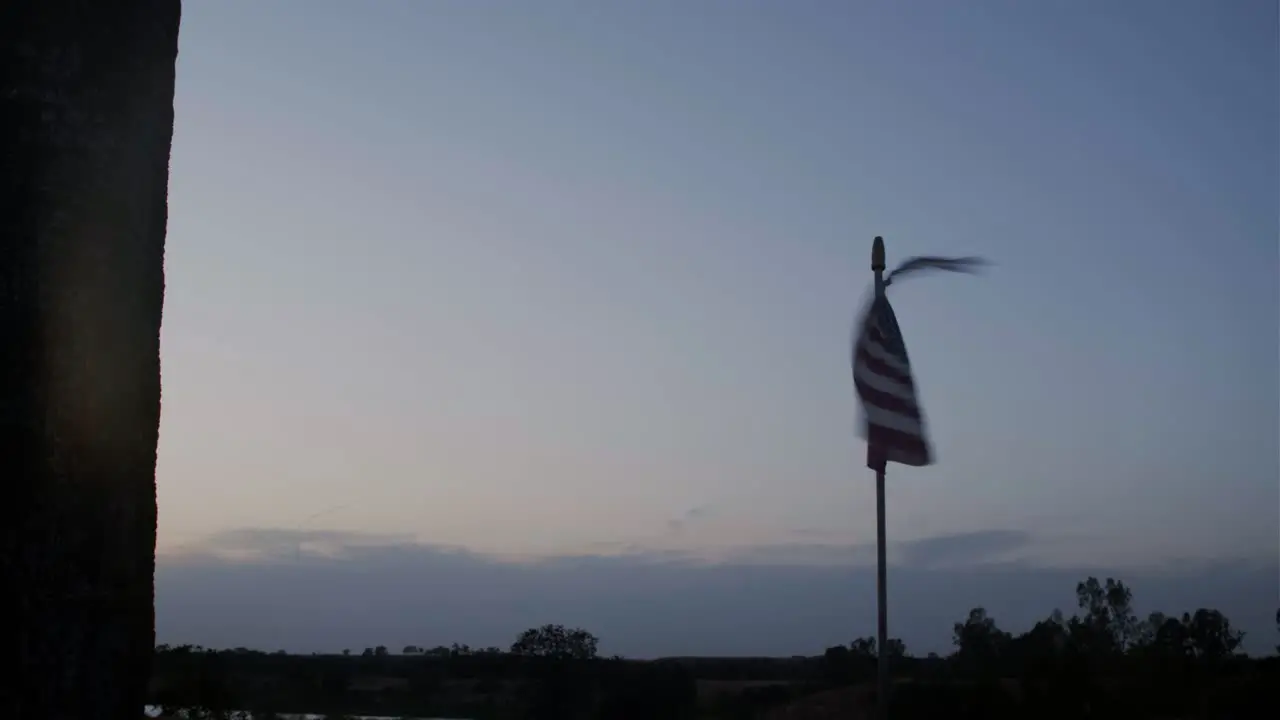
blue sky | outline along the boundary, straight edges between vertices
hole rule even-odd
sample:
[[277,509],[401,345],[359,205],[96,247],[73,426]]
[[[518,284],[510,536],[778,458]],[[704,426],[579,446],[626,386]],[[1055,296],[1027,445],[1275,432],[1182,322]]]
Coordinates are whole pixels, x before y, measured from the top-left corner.
[[1034,568],[1204,568],[1206,563],[1261,563],[1271,581],[1255,588],[1274,607],[1280,537],[1280,231],[1280,79],[1275,2],[1168,0],[1049,2],[499,2],[189,1],[184,4],[172,163],[163,357],[164,405],[159,458],[160,552],[176,564],[235,532],[386,538],[461,549],[489,558],[674,554],[730,564],[765,555],[777,566],[831,564],[874,541],[874,493],[859,439],[848,363],[850,327],[868,284],[870,238],[885,235],[891,263],[914,254],[980,254],[996,263],[983,277],[928,277],[895,285],[892,295],[912,357],[939,465],[889,469],[889,528],[895,543],[1007,533],[998,559]]

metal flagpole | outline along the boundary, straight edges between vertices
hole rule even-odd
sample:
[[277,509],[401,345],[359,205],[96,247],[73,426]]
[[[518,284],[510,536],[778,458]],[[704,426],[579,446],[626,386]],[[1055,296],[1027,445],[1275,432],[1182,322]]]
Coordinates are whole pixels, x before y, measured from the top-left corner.
[[886,284],[903,275],[930,270],[971,272],[984,263],[979,257],[954,258],[927,256],[911,257],[886,277],[884,240],[877,235],[872,246],[872,267],[875,283],[875,296],[862,322],[852,359],[855,388],[864,411],[867,431],[867,466],[876,471],[878,656],[877,669],[877,717],[887,720],[890,697],[890,658],[887,617],[886,466],[889,458],[904,465],[923,467],[933,462],[903,340],[892,310],[885,295]]
[[[885,462],[879,462],[876,471],[877,556],[877,647],[878,651],[877,674],[877,715],[880,720],[886,720],[888,715],[889,681],[887,644],[887,576],[886,539],[885,478]],[[880,298],[884,292],[885,249],[882,237],[876,236],[873,241],[872,256],[876,299]]]

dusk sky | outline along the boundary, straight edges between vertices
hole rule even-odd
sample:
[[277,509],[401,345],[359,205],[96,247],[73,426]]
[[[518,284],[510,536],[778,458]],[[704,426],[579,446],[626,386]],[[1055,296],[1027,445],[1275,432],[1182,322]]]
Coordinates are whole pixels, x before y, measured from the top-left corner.
[[919,651],[948,649],[951,622],[983,603],[1011,630],[1074,603],[1072,589],[1085,571],[1131,579],[1141,611],[1218,607],[1251,633],[1247,647],[1271,647],[1280,587],[1280,25],[1275,1],[1152,0],[1045,2],[734,1],[186,0],[181,33],[166,261],[158,589],[159,641],[330,650],[373,644],[505,644],[531,623],[582,624],[602,636],[602,650],[627,654],[805,653],[874,632],[874,497],[848,364],[851,327],[870,284],[870,239],[885,235],[890,265],[915,254],[984,255],[995,264],[982,275],[913,278],[891,288],[939,463],[889,469],[891,631]]

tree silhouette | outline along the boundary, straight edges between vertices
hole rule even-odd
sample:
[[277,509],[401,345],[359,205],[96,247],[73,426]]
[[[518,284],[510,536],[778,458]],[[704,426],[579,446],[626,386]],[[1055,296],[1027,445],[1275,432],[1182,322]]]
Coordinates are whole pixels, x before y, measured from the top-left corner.
[[1143,624],[1140,635],[1139,648],[1156,657],[1171,658],[1183,657],[1189,653],[1187,629],[1178,618],[1168,617],[1160,612],[1153,612]]
[[1184,614],[1182,621],[1185,631],[1186,640],[1192,655],[1198,659],[1217,661],[1233,656],[1241,645],[1245,636],[1244,632],[1234,630],[1226,617],[1217,610],[1201,608],[1193,614]]
[[1132,609],[1132,593],[1123,583],[1108,577],[1103,584],[1092,576],[1077,585],[1076,591],[1079,607],[1084,613],[1082,617],[1073,618],[1068,627],[1075,641],[1088,655],[1107,655],[1125,652],[1138,636],[1139,625]]
[[973,670],[994,668],[1007,650],[1011,638],[1009,634],[1000,630],[983,607],[971,609],[965,621],[954,625],[953,632],[953,642],[958,649],[957,659],[963,667]]
[[160,331],[163,301],[167,193],[180,6],[179,0],[0,2],[0,338],[0,475],[6,480],[0,510],[0,584],[12,601],[4,644],[8,669],[0,693],[0,718],[136,720],[145,699],[154,644],[154,552],[156,537],[155,463],[160,413]]
[[890,660],[895,660],[904,658],[908,655],[905,644],[900,638],[888,638],[886,642],[886,653]]
[[877,642],[875,636],[864,636],[856,639],[850,643],[849,648],[850,652],[856,657],[871,658],[876,658],[878,654],[877,649]]
[[532,628],[523,632],[511,647],[510,653],[521,656],[545,658],[582,660],[595,658],[597,654],[598,639],[585,629],[567,629],[562,625],[548,624],[537,628]]
[[1070,640],[1067,624],[1060,610],[1054,610],[1049,617],[1036,623],[1028,632],[1013,639],[1017,654],[1025,659],[1041,659],[1051,658],[1061,655],[1066,649]]
[[[876,636],[865,636],[856,639],[850,643],[848,650],[853,657],[877,660],[879,656]],[[905,644],[900,638],[888,638],[886,644],[886,652],[890,660],[899,659],[906,656],[906,649]]]

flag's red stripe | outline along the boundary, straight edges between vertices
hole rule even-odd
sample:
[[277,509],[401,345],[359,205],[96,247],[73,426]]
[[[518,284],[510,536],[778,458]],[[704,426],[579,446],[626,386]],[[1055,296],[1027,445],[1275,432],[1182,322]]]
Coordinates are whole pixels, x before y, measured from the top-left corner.
[[854,381],[859,396],[865,404],[874,406],[903,415],[919,419],[920,413],[918,405],[914,399],[910,400],[872,388],[861,378],[855,374]]
[[912,456],[927,457],[929,453],[927,445],[922,437],[916,434],[904,432],[878,425],[870,425],[868,436],[873,444],[884,447],[892,447]]
[[914,390],[913,379],[909,371],[903,372],[890,366],[882,360],[872,355],[868,350],[868,343],[863,342],[858,344],[855,360],[863,362],[868,370],[877,375],[885,377]]
[[881,426],[869,426],[867,463],[869,468],[880,471],[884,470],[890,449],[895,451],[894,461],[913,466],[924,466],[931,462],[930,452],[923,438],[909,433],[904,433]]

